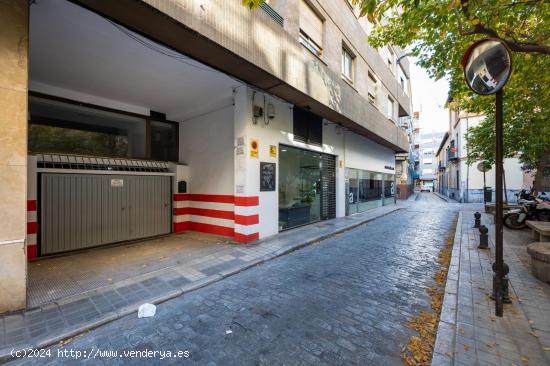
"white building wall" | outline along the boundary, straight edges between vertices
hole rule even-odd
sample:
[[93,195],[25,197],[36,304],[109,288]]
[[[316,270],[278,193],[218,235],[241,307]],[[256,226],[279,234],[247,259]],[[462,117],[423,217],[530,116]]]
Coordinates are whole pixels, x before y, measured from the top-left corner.
[[188,183],[188,192],[192,194],[209,194],[232,195],[234,184],[234,162],[232,153],[234,140],[234,106],[230,105],[226,107],[183,122],[179,124],[179,161],[188,166],[190,179]]
[[395,153],[391,149],[375,143],[357,134],[348,131],[346,132],[345,147],[345,154],[344,158],[346,167],[390,174],[394,174],[395,170],[384,168],[387,166],[395,167]]
[[[483,121],[484,116],[464,116],[456,120],[456,114],[451,114],[451,129],[449,137],[449,141],[454,140],[458,150],[458,155],[460,159],[458,163],[448,162],[447,172],[449,180],[448,186],[449,190],[447,193],[450,197],[454,192],[454,198],[458,200],[472,202],[483,202],[483,173],[477,170],[477,162],[468,167],[467,161],[468,149],[466,137],[466,133],[468,129],[478,125]],[[504,168],[508,201],[515,201],[514,193],[522,189],[524,185],[523,181],[524,175],[518,158],[508,158],[504,160]],[[486,186],[495,189],[495,172],[493,167],[490,171],[486,172]],[[456,188],[456,173],[458,170],[460,180],[458,191]],[[439,154],[446,154],[445,149]]]
[[[237,89],[235,93],[235,143],[238,144],[239,138],[244,138],[245,144],[245,156],[236,156],[235,165],[235,196],[243,195],[248,196],[259,196],[259,223],[257,227],[260,239],[275,234],[279,231],[278,222],[279,146],[281,144],[322,152],[336,156],[336,216],[341,217],[345,215],[345,167],[394,174],[394,170],[386,169],[385,165],[395,167],[395,156],[393,151],[361,136],[345,131],[340,127],[328,121],[324,120],[323,133],[323,147],[310,145],[294,140],[293,135],[293,106],[267,94],[256,92],[244,86]],[[259,176],[260,162],[277,162],[276,190],[271,192],[260,192]],[[254,121],[252,110],[253,103],[264,108],[264,95],[266,105],[273,104],[275,111],[275,118],[271,119],[261,117]],[[250,157],[250,142],[253,138],[259,143],[259,158]],[[270,157],[270,145],[277,146],[277,158]]]

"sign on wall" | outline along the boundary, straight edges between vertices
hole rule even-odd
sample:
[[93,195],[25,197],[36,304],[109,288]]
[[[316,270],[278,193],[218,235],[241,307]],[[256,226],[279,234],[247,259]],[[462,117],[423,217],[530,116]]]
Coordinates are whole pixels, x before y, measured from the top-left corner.
[[245,145],[245,141],[244,137],[240,137],[238,138],[237,139],[236,154],[237,156],[241,156],[245,155],[245,149],[246,149]]
[[270,145],[269,150],[270,157],[275,158],[276,158],[277,154],[277,146],[275,145]]
[[253,158],[258,158],[259,156],[258,152],[259,150],[259,144],[257,139],[251,139],[250,142],[250,156]]
[[124,185],[124,180],[122,179],[111,179],[110,184],[111,182],[111,187],[120,188],[122,188]]
[[260,162],[260,192],[271,191],[275,191],[276,183],[276,163]]

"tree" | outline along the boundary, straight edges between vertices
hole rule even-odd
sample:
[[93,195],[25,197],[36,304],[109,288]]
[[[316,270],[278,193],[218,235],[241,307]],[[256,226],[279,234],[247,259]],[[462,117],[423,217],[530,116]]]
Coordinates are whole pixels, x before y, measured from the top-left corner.
[[[468,163],[480,160],[494,161],[494,97],[475,95],[466,85],[463,78],[463,71],[459,63],[465,51],[474,41],[488,37],[500,38],[513,52],[513,74],[505,89],[504,98],[505,124],[505,152],[507,157],[518,156],[526,168],[538,168],[542,160],[547,161],[550,153],[550,125],[548,109],[550,105],[550,44],[550,0],[352,0],[353,5],[360,7],[360,16],[367,16],[375,27],[367,39],[372,46],[379,47],[390,44],[410,49],[411,54],[417,58],[419,65],[427,70],[432,78],[448,78],[450,85],[450,95],[454,101],[448,107],[486,115],[486,119],[478,126],[470,129],[467,134],[469,149]],[[259,6],[264,0],[243,0],[243,4],[252,8]]]

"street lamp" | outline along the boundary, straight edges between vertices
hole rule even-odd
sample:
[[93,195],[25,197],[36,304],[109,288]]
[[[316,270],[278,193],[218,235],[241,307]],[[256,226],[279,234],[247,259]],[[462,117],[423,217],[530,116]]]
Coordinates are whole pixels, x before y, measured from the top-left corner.
[[482,95],[496,94],[495,103],[496,120],[495,127],[495,190],[496,197],[495,220],[495,263],[493,267],[495,274],[493,285],[493,292],[495,299],[495,312],[500,318],[503,314],[503,286],[506,266],[503,261],[503,200],[502,196],[503,180],[503,88],[512,73],[512,61],[510,49],[499,39],[487,38],[476,42],[469,47],[461,60],[461,64],[464,68],[464,75],[467,85],[476,93]]

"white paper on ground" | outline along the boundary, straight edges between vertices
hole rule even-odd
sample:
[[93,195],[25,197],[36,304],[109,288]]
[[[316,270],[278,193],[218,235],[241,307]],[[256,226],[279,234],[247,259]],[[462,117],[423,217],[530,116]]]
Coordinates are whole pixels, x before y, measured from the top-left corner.
[[138,318],[140,318],[153,317],[156,313],[156,306],[152,304],[148,303],[147,303],[140,305],[140,306],[138,310]]

